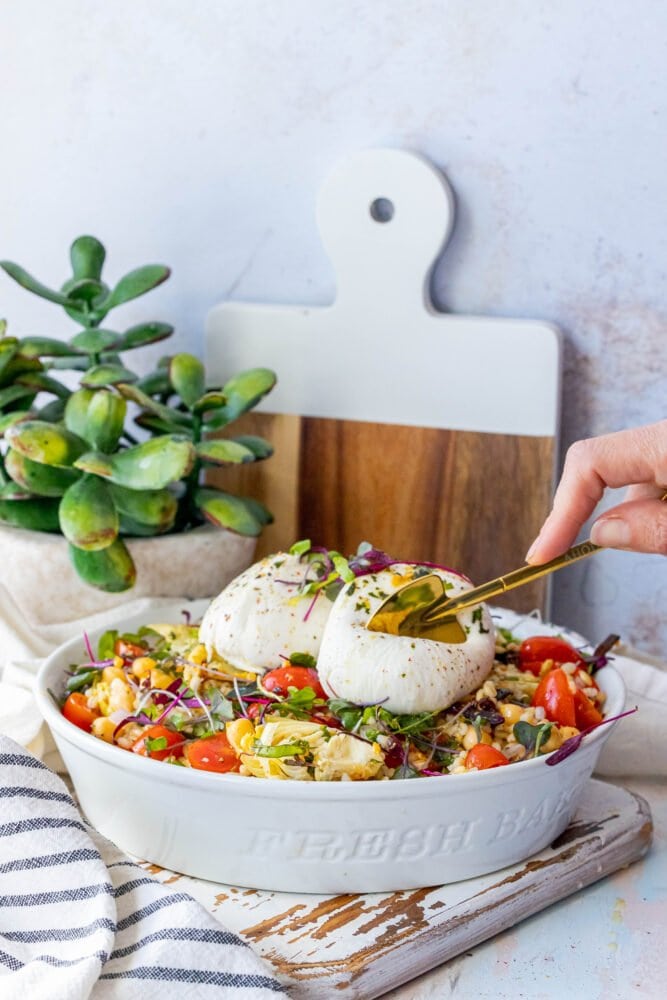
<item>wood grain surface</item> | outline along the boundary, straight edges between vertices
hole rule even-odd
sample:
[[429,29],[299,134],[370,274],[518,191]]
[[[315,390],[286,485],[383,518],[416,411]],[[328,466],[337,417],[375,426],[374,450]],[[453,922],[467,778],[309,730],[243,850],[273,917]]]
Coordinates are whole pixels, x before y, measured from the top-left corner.
[[[238,468],[216,469],[209,478],[224,488],[264,500],[276,519],[259,541],[258,555],[285,548],[301,537],[350,555],[363,539],[399,558],[441,563],[464,572],[478,584],[519,566],[549,510],[555,445],[553,438],[457,431],[330,419],[251,413],[234,425],[234,433],[261,434],[273,443],[276,454],[268,461]],[[546,608],[547,580],[541,579],[504,596],[501,604],[522,612]]]

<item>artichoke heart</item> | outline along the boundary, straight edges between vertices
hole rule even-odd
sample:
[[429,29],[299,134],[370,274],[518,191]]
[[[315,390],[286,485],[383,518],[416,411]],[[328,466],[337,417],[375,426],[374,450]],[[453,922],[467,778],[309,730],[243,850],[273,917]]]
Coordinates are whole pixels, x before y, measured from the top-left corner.
[[243,740],[242,771],[255,776],[280,779],[328,781],[343,780],[367,780],[375,777],[382,768],[384,761],[380,746],[321,724],[275,716],[268,718],[264,725],[256,726],[253,738],[246,734]]

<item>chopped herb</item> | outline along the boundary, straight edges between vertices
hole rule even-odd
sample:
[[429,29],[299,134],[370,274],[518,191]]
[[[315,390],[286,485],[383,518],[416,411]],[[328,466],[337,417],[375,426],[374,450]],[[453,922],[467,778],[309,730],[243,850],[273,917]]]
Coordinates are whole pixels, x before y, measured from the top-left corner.
[[100,660],[114,657],[115,643],[118,638],[118,630],[108,630],[103,633],[98,642],[98,648],[97,655]]
[[66,681],[66,689],[69,693],[80,690],[96,682],[100,676],[99,670],[93,670],[85,669],[74,674]]
[[290,547],[289,552],[292,555],[301,556],[310,551],[312,547],[310,539],[304,539],[295,543]]
[[479,632],[483,634],[488,633],[490,630],[484,627],[483,622],[483,611],[480,606],[473,611],[472,616],[472,622],[478,624]]
[[209,703],[210,712],[217,731],[224,728],[225,722],[234,719],[234,709],[232,703],[221,691],[215,684],[207,684],[204,691]]
[[289,662],[293,665],[297,665],[315,669],[316,667],[316,659],[311,654],[302,652],[292,652],[289,656]]
[[419,777],[419,772],[408,763],[404,762],[396,769],[391,777],[393,779],[407,779]]
[[168,745],[167,739],[164,735],[153,739],[149,738],[145,739],[145,747],[149,754],[150,753],[161,750],[166,749]]

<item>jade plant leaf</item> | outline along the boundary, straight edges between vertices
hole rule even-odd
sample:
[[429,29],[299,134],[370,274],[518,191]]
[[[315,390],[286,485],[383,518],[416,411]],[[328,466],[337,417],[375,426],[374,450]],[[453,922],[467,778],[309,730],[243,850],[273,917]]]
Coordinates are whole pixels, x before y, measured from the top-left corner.
[[18,264],[6,260],[0,262],[0,267],[19,284],[29,291],[43,298],[61,305],[68,305],[68,298],[63,294],[47,287],[37,280]]
[[[38,409],[34,415],[34,419],[42,420],[51,423],[59,423],[63,420],[64,416],[66,400],[62,398],[58,397],[51,400],[43,406]],[[23,401],[22,405],[26,405],[27,401]]]
[[85,475],[68,488],[61,501],[59,511],[60,526],[63,534],[73,546],[88,551],[96,551],[107,548],[114,542],[118,534],[119,525],[118,516],[108,485],[95,475]]
[[218,527],[226,528],[236,533],[247,536],[258,536],[261,532],[263,525],[261,521],[257,518],[243,498],[209,488],[200,488],[195,495],[195,502],[204,517]]
[[31,460],[45,464],[66,467],[72,466],[76,460],[87,448],[86,442],[65,428],[42,421],[34,420],[16,424],[7,430],[5,435],[11,446]]
[[7,429],[15,424],[28,418],[33,414],[28,410],[17,410],[0,415],[0,436],[4,435]]
[[211,390],[199,398],[194,404],[192,408],[195,413],[200,414],[212,410],[219,409],[225,405],[227,401],[224,393],[220,390]]
[[58,510],[59,501],[51,498],[30,498],[28,499],[0,500],[0,521],[21,528],[55,533],[59,532]]
[[20,500],[31,499],[35,496],[30,491],[12,480],[10,480],[0,487],[0,500]]
[[58,370],[66,370],[87,371],[90,367],[90,357],[84,354],[78,355],[70,354],[59,357],[53,357],[48,363],[48,368]]
[[22,339],[19,343],[19,347],[21,354],[28,358],[45,357],[65,357],[73,354],[72,348],[67,342],[58,340],[54,338],[42,337],[31,337]]
[[141,377],[135,385],[137,389],[147,394],[165,394],[171,392],[171,385],[169,380],[167,371],[163,370],[158,370]]
[[109,480],[117,485],[136,490],[162,489],[171,482],[179,480],[188,474],[192,468],[195,456],[194,447],[190,441],[177,435],[162,435],[112,455],[105,455],[99,452],[88,452],[80,457],[76,463],[76,467]]
[[136,425],[161,434],[174,434],[178,435],[187,434],[187,428],[180,424],[174,422],[161,419],[153,414],[144,412],[138,415],[134,418]]
[[6,367],[15,355],[19,352],[18,341],[14,338],[5,338],[0,341],[0,373]]
[[264,526],[271,524],[274,520],[274,516],[262,502],[250,497],[241,497],[244,503],[254,517]]
[[82,376],[80,381],[82,386],[91,388],[122,383],[132,382],[137,379],[137,375],[125,368],[121,365],[109,363],[96,365],[89,369]]
[[169,377],[173,387],[188,408],[192,409],[194,405],[205,392],[205,371],[202,362],[192,354],[186,353],[179,353],[172,357],[169,367]]
[[269,369],[257,368],[244,371],[234,376],[224,385],[222,390],[227,400],[226,405],[213,413],[207,421],[207,426],[214,430],[224,426],[254,407],[274,386],[277,380],[275,373]]
[[67,295],[69,304],[67,310],[70,315],[76,318],[83,305],[83,312],[87,313],[96,301],[108,291],[107,286],[95,279],[89,278],[72,278],[65,282],[60,290]]
[[129,537],[153,537],[164,533],[169,530],[170,526],[166,528],[135,521],[126,515],[119,513],[119,531],[122,536]]
[[216,439],[197,443],[196,448],[198,456],[201,460],[210,464],[223,465],[247,463],[255,460],[255,454],[250,449],[235,441],[228,439]]
[[16,382],[20,385],[25,386],[32,390],[51,393],[56,396],[62,399],[67,399],[71,394],[69,389],[60,382],[42,372],[27,372],[17,377]]
[[88,410],[91,401],[95,394],[96,390],[88,389],[78,389],[72,393],[67,401],[65,408],[64,417],[65,425],[68,430],[82,438],[85,438]]
[[116,388],[125,398],[136,403],[145,410],[165,421],[183,425],[184,434],[187,428],[192,426],[192,418],[190,414],[185,413],[154,400],[148,395],[136,386],[123,383],[119,383]]
[[274,454],[274,449],[270,442],[261,437],[252,435],[241,435],[233,438],[232,440],[242,445],[252,451],[256,460],[266,459]]
[[22,385],[12,385],[0,390],[0,410],[8,405],[20,399],[31,396],[34,397],[35,393],[32,389]]
[[160,531],[168,530],[173,524],[178,508],[177,500],[168,489],[138,491],[111,484],[110,491],[116,507],[122,518],[128,518],[147,527],[153,527]]
[[75,352],[81,352],[99,354],[104,351],[117,348],[122,339],[122,335],[113,331],[99,328],[90,328],[82,331],[70,339],[70,353],[72,353],[72,347]]
[[127,405],[125,399],[112,391],[103,389],[93,393],[93,397],[88,405],[83,436],[95,449],[104,452],[111,452],[116,448],[120,439],[124,426]]
[[9,448],[5,457],[5,464],[6,470],[13,480],[25,489],[38,496],[61,497],[71,485],[79,479],[81,474],[77,470],[49,465],[32,461],[12,448]]
[[29,358],[17,353],[10,358],[4,366],[0,368],[0,385],[5,386],[11,384],[19,375],[30,372],[44,371],[44,367],[38,359],[34,358]]
[[174,331],[174,327],[169,324],[160,322],[144,323],[131,327],[122,334],[120,342],[118,346],[118,350],[123,351],[155,343],[171,336]]
[[105,259],[106,252],[102,243],[93,236],[83,235],[74,240],[70,248],[70,258],[74,277],[78,279],[86,278],[99,280]]
[[144,294],[165,281],[170,276],[170,269],[163,265],[146,265],[128,273],[123,277],[100,305],[107,311]]
[[136,579],[136,570],[130,552],[120,538],[107,547],[97,551],[85,551],[70,544],[70,557],[79,576],[92,586],[107,592],[119,592],[132,588]]

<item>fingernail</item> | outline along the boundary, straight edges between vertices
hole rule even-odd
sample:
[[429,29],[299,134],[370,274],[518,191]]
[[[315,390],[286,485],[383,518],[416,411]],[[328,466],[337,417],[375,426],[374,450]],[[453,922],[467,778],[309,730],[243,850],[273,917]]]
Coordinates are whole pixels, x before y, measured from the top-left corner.
[[616,517],[600,518],[592,527],[591,532],[591,541],[598,545],[614,548],[622,548],[629,547],[631,543],[631,530],[629,525],[622,518]]
[[541,533],[534,541],[526,554],[525,558],[525,562],[530,562],[531,558],[538,549],[541,538]]

